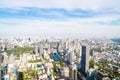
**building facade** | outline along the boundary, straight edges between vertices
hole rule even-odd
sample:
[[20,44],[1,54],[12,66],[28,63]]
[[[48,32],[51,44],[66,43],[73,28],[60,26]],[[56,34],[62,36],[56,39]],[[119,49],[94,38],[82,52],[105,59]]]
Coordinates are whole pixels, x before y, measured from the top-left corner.
[[82,55],[81,64],[81,68],[82,72],[86,74],[88,72],[89,68],[89,60],[90,48],[89,46],[82,46]]

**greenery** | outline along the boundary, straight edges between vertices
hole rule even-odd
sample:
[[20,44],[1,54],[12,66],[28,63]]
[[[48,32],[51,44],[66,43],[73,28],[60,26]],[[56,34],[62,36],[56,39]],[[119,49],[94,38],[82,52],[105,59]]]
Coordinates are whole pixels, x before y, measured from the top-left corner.
[[43,61],[41,59],[37,59],[35,60],[30,60],[27,62],[31,63],[35,63]]
[[3,53],[3,51],[0,51],[0,53]]
[[[114,63],[108,61],[104,59],[103,59],[99,61],[100,62],[96,64],[99,68],[98,67],[98,71],[103,72],[101,73],[107,74],[105,75],[111,78],[113,78],[120,77],[120,75],[117,71],[118,69],[119,68],[115,67],[112,66],[116,66],[116,64],[112,64]],[[111,66],[107,65],[110,64],[111,64]]]
[[104,51],[99,48],[93,48],[93,51],[99,52],[103,52]]
[[53,64],[53,68],[54,72],[53,70],[53,75],[57,77],[58,75],[58,74],[55,70],[56,68],[60,68],[59,69],[64,67],[66,65],[61,61],[56,61],[52,62]]
[[60,65],[61,68],[65,66],[63,62],[59,61],[54,61],[53,64],[54,67],[59,67],[56,65]]
[[17,75],[20,80],[24,80],[24,77],[23,72],[18,72],[18,74]]
[[44,59],[45,61],[49,61],[49,59],[45,58]]
[[94,64],[95,64],[93,59],[92,58],[89,62],[89,68],[94,68]]
[[36,71],[31,69],[30,67],[29,70],[28,68],[26,72],[24,72],[24,79],[22,80],[32,80],[33,77],[33,79],[36,78]]
[[18,57],[22,54],[25,53],[29,53],[33,51],[34,49],[34,47],[18,47],[20,48],[15,48],[8,50],[4,51],[8,54],[6,55],[10,55],[13,51],[15,54],[14,55]]
[[93,51],[97,52],[101,52],[106,51],[104,52],[116,50],[120,50],[120,48],[118,47],[113,47],[111,48],[110,47],[103,49],[97,48],[93,48]]
[[84,77],[83,73],[82,75],[78,70],[77,73],[80,78]]
[[58,76],[58,73],[54,71],[53,74],[54,76]]

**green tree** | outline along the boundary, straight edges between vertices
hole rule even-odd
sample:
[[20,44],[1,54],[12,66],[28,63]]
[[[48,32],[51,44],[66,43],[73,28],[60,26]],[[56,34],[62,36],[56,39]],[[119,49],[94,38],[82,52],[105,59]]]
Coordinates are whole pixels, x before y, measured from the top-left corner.
[[94,68],[94,64],[95,64],[93,59],[92,58],[89,62],[89,68]]

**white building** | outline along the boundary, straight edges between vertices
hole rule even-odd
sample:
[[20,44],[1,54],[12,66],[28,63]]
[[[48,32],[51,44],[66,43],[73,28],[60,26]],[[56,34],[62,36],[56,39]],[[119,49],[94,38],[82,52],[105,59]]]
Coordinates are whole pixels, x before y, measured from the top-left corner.
[[62,75],[65,77],[69,77],[69,71],[70,71],[68,67],[64,67],[62,70]]
[[70,68],[70,79],[73,80],[77,80],[77,66],[74,64],[75,65],[71,65]]

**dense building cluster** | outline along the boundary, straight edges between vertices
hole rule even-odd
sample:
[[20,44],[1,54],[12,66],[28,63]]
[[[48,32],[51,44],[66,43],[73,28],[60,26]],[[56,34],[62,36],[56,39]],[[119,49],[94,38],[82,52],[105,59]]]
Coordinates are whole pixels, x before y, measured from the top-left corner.
[[[8,39],[1,39],[0,42],[0,79],[7,80],[113,80],[119,80],[120,78],[120,45],[111,41],[107,39],[96,39],[92,38],[88,39],[82,38],[10,38]],[[111,73],[109,72],[111,69]],[[111,75],[114,74],[116,75]]]

